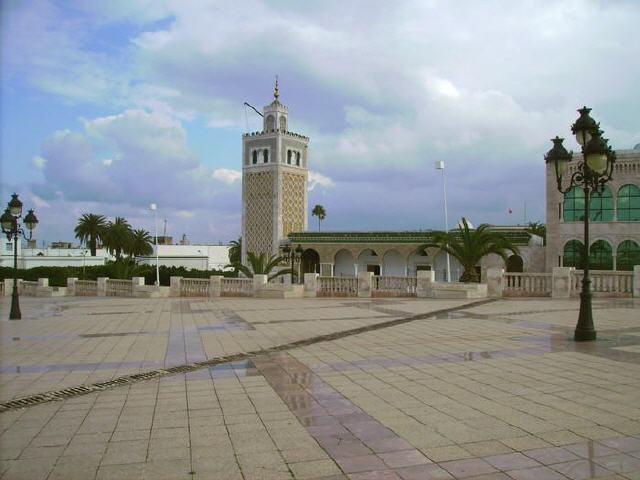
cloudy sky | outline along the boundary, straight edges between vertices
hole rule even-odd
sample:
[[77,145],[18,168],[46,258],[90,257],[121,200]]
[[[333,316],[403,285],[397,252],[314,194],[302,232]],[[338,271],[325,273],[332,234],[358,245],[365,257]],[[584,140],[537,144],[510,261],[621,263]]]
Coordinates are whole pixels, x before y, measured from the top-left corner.
[[14,190],[41,218],[38,240],[71,240],[76,219],[84,212],[127,217],[136,227],[154,228],[147,206],[155,201],[174,238],[186,233],[192,241],[218,243],[240,235],[240,161],[242,132],[258,130],[261,118],[242,107],[245,100],[259,108],[271,101],[274,75],[280,75],[281,99],[289,108],[291,130],[310,136],[310,207],[319,202],[328,210],[324,229],[421,229],[442,227],[442,179],[433,162],[445,160],[451,224],[463,214],[476,223],[523,223],[525,202],[528,221],[544,220],[544,155],[556,133],[567,138],[578,107],[589,104],[615,148],[630,148],[640,141],[640,41],[640,2],[632,0],[502,1],[423,0],[390,2],[373,0],[303,1],[112,0],[105,2],[2,1],[1,102],[1,187],[3,200]]

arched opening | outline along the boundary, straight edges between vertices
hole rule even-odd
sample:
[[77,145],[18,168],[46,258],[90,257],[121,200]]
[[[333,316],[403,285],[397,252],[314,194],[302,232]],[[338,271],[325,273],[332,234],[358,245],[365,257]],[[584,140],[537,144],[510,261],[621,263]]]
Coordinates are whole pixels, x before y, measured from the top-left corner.
[[381,275],[381,264],[382,260],[374,250],[370,249],[365,249],[359,254],[358,259],[358,272],[371,272],[375,275]]
[[382,274],[388,276],[406,276],[406,265],[405,261],[403,257],[398,251],[393,249],[388,251],[384,254],[383,261]]
[[413,277],[417,276],[417,271],[422,270],[431,270],[433,267],[431,263],[432,259],[428,255],[427,251],[423,249],[417,249],[409,255],[407,261],[407,275]]
[[266,131],[269,132],[273,132],[275,128],[275,120],[273,116],[274,115],[268,115],[265,122],[266,126]]
[[281,132],[285,132],[287,129],[287,121],[285,117],[284,116],[280,116],[279,121],[279,128]]
[[252,155],[252,162],[253,164],[257,164],[258,160],[258,152],[257,150],[253,150]]
[[355,265],[354,258],[350,251],[344,249],[337,252],[334,258],[334,276],[355,276]]
[[572,267],[580,269],[583,268],[583,264],[582,257],[584,248],[583,243],[578,240],[569,240],[565,245],[563,251],[563,261],[562,263],[564,267]]
[[625,240],[618,245],[616,259],[616,270],[626,270],[628,271],[633,270],[634,265],[640,265],[640,245],[636,242],[632,240]]
[[622,186],[618,191],[617,200],[617,221],[640,221],[640,189],[635,185],[630,184]]
[[590,214],[589,216],[591,221],[613,221],[614,205],[611,189],[606,185],[600,195],[594,191],[591,196],[589,204],[590,206]]
[[523,258],[518,255],[512,255],[507,259],[506,266],[506,272],[523,272]]
[[291,165],[291,161],[293,152],[290,150],[288,150],[287,153],[287,164]]
[[591,244],[589,254],[589,264],[591,269],[596,270],[613,270],[613,258],[611,245],[606,240],[598,240]]
[[263,155],[263,163],[268,163],[269,153],[268,149],[263,149],[262,153]]
[[[444,282],[447,281],[447,254],[443,251],[438,251],[433,260],[433,269],[435,272],[435,280]],[[456,258],[451,255],[450,254],[449,259],[451,282],[458,282],[464,271],[461,265]],[[475,267],[479,275],[481,272],[479,267]]]
[[320,273],[320,259],[319,255],[317,251],[313,249],[308,249],[303,252],[301,262],[302,273]]
[[296,166],[300,166],[301,157],[301,153],[300,152],[296,152]]
[[584,220],[584,193],[582,189],[574,186],[564,195],[563,212],[564,213],[563,218],[565,222],[582,221]]

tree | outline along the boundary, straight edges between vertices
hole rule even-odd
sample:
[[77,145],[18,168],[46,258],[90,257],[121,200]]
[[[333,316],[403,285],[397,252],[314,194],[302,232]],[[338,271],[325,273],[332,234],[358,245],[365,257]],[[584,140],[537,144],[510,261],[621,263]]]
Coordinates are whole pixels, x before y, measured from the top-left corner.
[[464,271],[460,279],[461,282],[479,282],[480,279],[475,267],[485,255],[497,254],[506,262],[510,252],[518,254],[518,248],[503,234],[499,232],[491,231],[489,225],[483,224],[475,229],[470,228],[467,220],[462,218],[462,228],[449,232],[434,232],[431,241],[421,246],[420,249],[433,248],[438,248],[456,258],[463,267]]
[[228,243],[230,247],[228,253],[229,263],[228,267],[229,266],[235,269],[236,274],[241,263],[241,255],[242,237],[239,237],[238,240],[233,240]]
[[248,252],[247,255],[248,266],[242,265],[238,265],[238,269],[247,277],[251,278],[257,274],[261,274],[268,275],[268,281],[279,276],[292,273],[291,268],[283,269],[271,274],[275,267],[287,260],[286,257],[274,255],[267,258],[267,254],[263,253],[256,255],[252,252]]
[[129,253],[129,246],[131,245],[132,229],[127,220],[122,217],[116,217],[114,221],[108,223],[105,229],[105,235],[103,239],[105,246],[109,252],[115,255],[117,263],[121,260],[123,253]]
[[79,219],[74,231],[76,238],[88,245],[92,256],[96,256],[97,244],[98,240],[104,242],[105,229],[107,225],[106,218],[102,215],[88,213],[84,213]]
[[136,229],[131,232],[130,243],[128,247],[128,253],[132,256],[144,256],[152,254],[153,252],[152,242],[153,238],[151,237],[149,232],[143,229]]
[[318,204],[316,205],[315,205],[312,211],[312,216],[314,216],[318,217],[318,229],[320,232],[320,227],[321,221],[325,219],[326,217],[326,212],[323,206],[319,204]]
[[527,227],[526,231],[532,234],[539,236],[543,239],[543,245],[546,245],[546,225],[540,222],[530,222]]

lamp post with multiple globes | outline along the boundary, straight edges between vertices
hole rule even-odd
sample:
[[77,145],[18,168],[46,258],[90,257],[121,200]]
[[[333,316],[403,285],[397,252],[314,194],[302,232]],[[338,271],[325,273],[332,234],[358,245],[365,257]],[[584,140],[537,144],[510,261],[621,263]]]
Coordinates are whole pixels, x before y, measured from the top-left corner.
[[596,331],[593,324],[591,284],[589,268],[589,233],[590,199],[592,194],[601,195],[605,186],[612,178],[612,173],[616,158],[614,151],[609,147],[607,139],[602,138],[602,133],[597,122],[589,116],[590,108],[584,107],[578,110],[580,116],[571,127],[572,132],[581,146],[582,154],[582,159],[569,176],[568,182],[563,181],[568,167],[573,158],[573,154],[567,151],[562,144],[564,139],[557,136],[552,140],[553,146],[545,156],[546,163],[553,162],[559,192],[565,194],[575,187],[582,189],[584,196],[584,242],[582,256],[583,269],[582,290],[580,294],[580,307],[578,320],[574,335],[574,341],[592,341],[596,339]]
[[6,236],[8,240],[13,242],[14,252],[14,273],[11,306],[9,320],[17,320],[21,319],[21,314],[19,304],[19,300],[17,278],[17,260],[18,242],[21,236],[27,240],[31,240],[33,230],[37,227],[38,221],[32,209],[27,214],[22,221],[23,225],[29,230],[28,236],[25,230],[19,223],[19,219],[22,218],[22,209],[23,205],[16,193],[14,193],[4,212],[0,217],[0,222],[2,231]]
[[295,275],[295,282],[294,279],[295,265],[296,263],[300,264],[302,256],[304,249],[299,244],[294,250],[289,244],[285,244],[281,249],[283,254],[283,257],[288,259],[291,264],[291,269],[292,283],[300,283],[300,279],[299,270]]

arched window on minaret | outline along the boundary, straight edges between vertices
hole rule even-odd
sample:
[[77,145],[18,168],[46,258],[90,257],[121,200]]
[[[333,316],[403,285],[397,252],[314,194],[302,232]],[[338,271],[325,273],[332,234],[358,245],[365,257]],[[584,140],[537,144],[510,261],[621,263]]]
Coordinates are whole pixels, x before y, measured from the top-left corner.
[[266,119],[266,126],[267,132],[273,132],[275,129],[275,120],[273,115],[268,115]]
[[268,151],[269,150],[265,149],[263,151],[263,163],[268,163]]
[[252,162],[253,164],[257,164],[258,158],[258,152],[257,150],[253,150],[252,155]]
[[300,166],[301,157],[301,153],[300,152],[296,152],[296,165],[299,166]]
[[287,153],[287,164],[291,164],[292,155],[292,151],[290,150],[288,150]]
[[282,116],[280,116],[279,121],[279,128],[281,132],[286,132],[287,130],[287,122],[286,117]]

